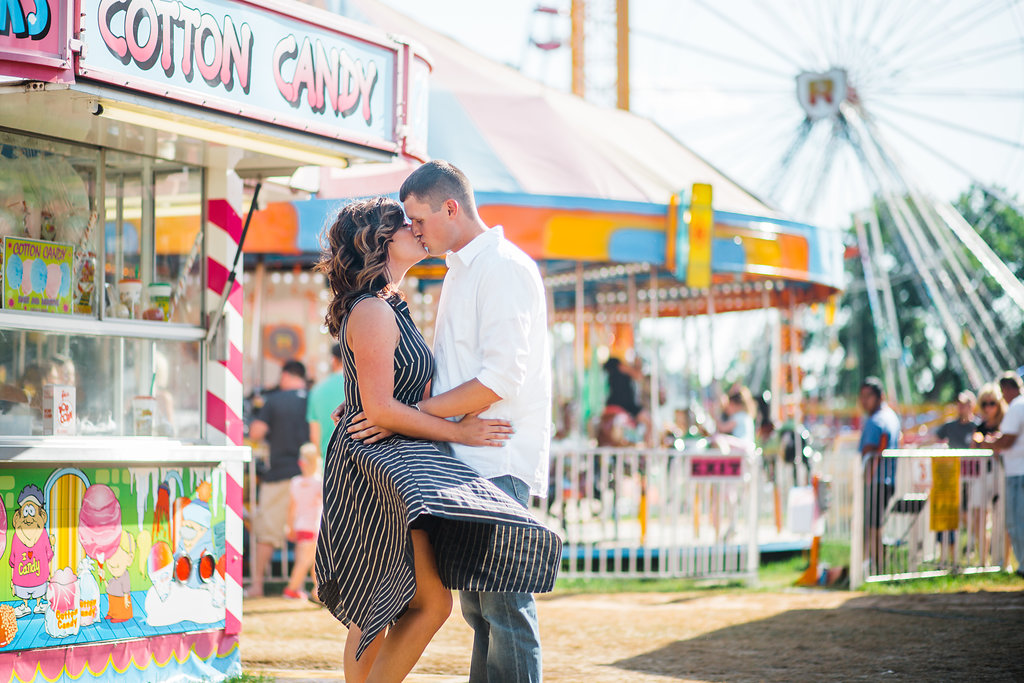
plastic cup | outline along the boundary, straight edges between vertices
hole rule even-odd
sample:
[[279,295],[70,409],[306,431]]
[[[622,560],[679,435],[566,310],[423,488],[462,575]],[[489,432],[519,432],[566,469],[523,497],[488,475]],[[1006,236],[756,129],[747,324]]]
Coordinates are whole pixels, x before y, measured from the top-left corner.
[[170,317],[170,303],[172,288],[169,283],[150,283],[147,287],[147,291],[148,305],[149,309],[158,309],[163,312],[161,320],[168,321]]
[[140,280],[132,278],[126,278],[118,281],[118,291],[121,304],[127,307],[129,314],[127,317],[135,319],[140,317],[140,309],[142,290],[142,284]]
[[134,428],[134,434],[137,436],[152,436],[154,431],[156,407],[156,399],[152,396],[135,396],[132,402],[132,409]]

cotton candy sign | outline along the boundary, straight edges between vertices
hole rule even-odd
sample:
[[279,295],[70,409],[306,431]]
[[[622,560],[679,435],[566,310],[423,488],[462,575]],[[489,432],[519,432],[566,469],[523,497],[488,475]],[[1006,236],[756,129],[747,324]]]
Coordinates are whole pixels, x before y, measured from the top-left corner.
[[10,237],[4,237],[2,278],[3,282],[3,307],[7,309],[56,313],[71,313],[73,309],[72,269],[74,252],[73,246],[68,244]]

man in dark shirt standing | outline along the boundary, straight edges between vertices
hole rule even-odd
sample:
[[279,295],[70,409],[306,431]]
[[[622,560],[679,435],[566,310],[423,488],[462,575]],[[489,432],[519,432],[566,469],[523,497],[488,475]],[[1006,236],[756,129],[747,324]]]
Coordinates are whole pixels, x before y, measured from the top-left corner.
[[306,373],[304,365],[296,360],[290,360],[283,365],[278,390],[268,394],[250,426],[249,435],[253,441],[266,440],[269,448],[269,465],[260,478],[257,509],[252,526],[256,541],[256,567],[248,594],[251,598],[263,596],[263,579],[275,547],[283,547],[285,540],[285,529],[290,500],[290,479],[300,474],[298,459],[299,447],[310,439],[309,427],[306,418],[307,404]]
[[974,417],[975,397],[971,391],[963,391],[958,395],[956,404],[957,412],[957,419],[943,424],[937,429],[936,436],[941,440],[946,441],[949,447],[958,449],[969,448],[973,445],[972,439],[979,423]]

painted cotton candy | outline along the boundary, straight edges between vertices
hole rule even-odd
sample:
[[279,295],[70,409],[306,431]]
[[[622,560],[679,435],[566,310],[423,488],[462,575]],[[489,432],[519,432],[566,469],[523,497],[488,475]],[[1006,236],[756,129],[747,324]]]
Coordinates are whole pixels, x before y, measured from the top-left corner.
[[118,550],[122,534],[120,506],[113,491],[107,485],[95,484],[87,489],[83,497],[78,530],[79,540],[87,555],[102,563]]
[[48,298],[57,298],[61,290],[62,279],[61,268],[64,264],[53,263],[46,265],[45,293]]

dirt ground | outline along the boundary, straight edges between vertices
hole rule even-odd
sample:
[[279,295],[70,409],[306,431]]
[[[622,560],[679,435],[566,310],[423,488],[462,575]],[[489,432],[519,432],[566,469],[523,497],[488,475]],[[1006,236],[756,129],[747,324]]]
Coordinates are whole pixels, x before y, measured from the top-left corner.
[[[713,591],[678,593],[577,594],[559,593],[540,597],[538,603],[544,651],[545,680],[551,683],[608,683],[626,681],[850,681],[854,680],[973,681],[1024,681],[1024,590],[944,594],[880,595],[812,590],[787,592]],[[345,630],[326,610],[278,598],[246,600],[241,643],[244,671],[266,674],[279,680],[342,680],[342,648]],[[454,614],[425,652],[409,681],[454,683],[467,680],[471,634],[456,605]]]

